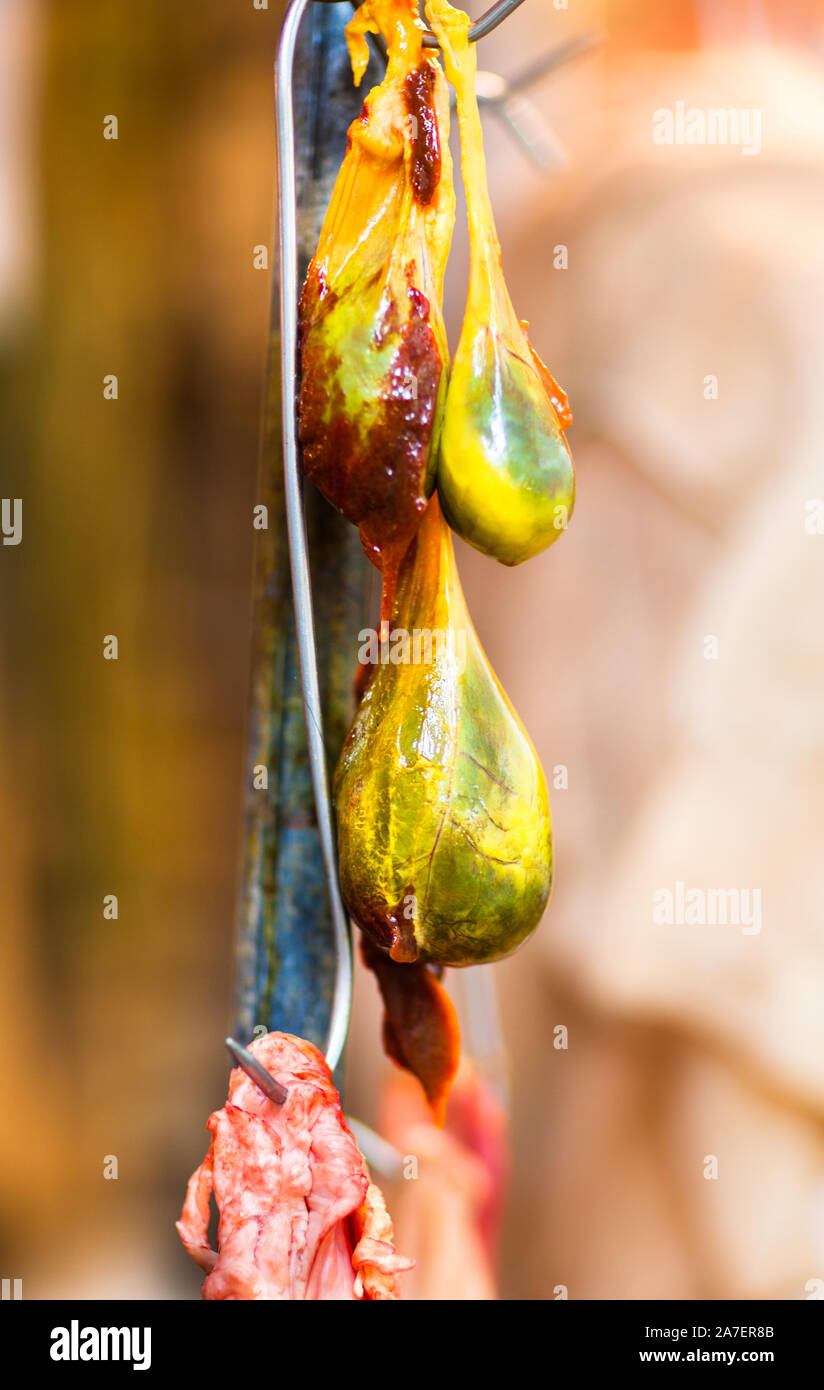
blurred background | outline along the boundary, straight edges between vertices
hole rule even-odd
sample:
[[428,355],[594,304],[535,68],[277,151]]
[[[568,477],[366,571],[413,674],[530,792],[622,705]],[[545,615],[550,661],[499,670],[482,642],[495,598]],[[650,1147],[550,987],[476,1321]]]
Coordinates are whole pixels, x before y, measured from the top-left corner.
[[[530,0],[480,50],[480,66],[514,80],[543,53],[580,35],[599,35],[598,46],[528,86],[526,120],[546,157],[542,168],[494,111],[486,116],[490,185],[511,293],[537,348],[571,396],[579,502],[569,534],[550,553],[511,573],[461,546],[459,560],[471,611],[492,663],[536,743],[551,784],[558,878],[546,921],[522,953],[496,969],[511,1072],[511,1170],[497,1279],[473,1286],[461,1242],[422,1296],[533,1298],[807,1298],[824,1282],[824,634],[824,7],[816,0],[568,0]],[[198,1297],[200,1277],[173,1232],[189,1174],[205,1153],[207,1114],[225,1099],[234,912],[240,844],[258,436],[271,285],[252,248],[272,241],[274,180],[271,68],[282,4],[0,0],[0,497],[23,499],[23,543],[0,546],[0,924],[0,1274],[22,1279],[24,1297]],[[391,1128],[374,983],[359,976],[346,1103],[366,1123]],[[654,923],[653,895],[676,886],[761,891],[761,929]],[[655,142],[660,113],[685,108],[760,113],[759,145]],[[446,302],[452,342],[461,328],[467,249],[459,216]],[[396,1194],[398,1242],[424,1243],[406,1192]],[[103,376],[118,374],[118,402],[103,400]],[[119,661],[102,660],[105,635],[118,635]],[[101,138],[107,114],[118,114],[118,141]],[[115,893],[119,917],[103,918],[103,896]],[[105,1155],[117,1156],[117,1181],[104,1179]]]

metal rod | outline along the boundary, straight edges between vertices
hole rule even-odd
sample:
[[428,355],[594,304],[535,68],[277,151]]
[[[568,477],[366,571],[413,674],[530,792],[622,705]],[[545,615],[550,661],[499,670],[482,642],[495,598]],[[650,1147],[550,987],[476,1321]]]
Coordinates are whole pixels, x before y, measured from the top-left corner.
[[460,987],[463,1006],[462,1025],[468,1052],[495,1093],[502,1106],[508,1109],[509,1093],[509,1078],[507,1053],[497,993],[494,966],[473,966],[460,972]]
[[278,227],[280,266],[280,299],[283,439],[285,494],[294,606],[309,757],[323,859],[333,923],[336,953],[335,991],[325,1049],[327,1063],[333,1071],[340,1059],[347,1033],[352,993],[352,957],[349,925],[340,894],[336,849],[324,747],[314,619],[301,472],[298,451],[296,422],[298,249],[292,72],[299,25],[310,0],[293,0],[284,20],[275,69],[278,140]]
[[365,1124],[347,1115],[346,1121],[370,1170],[378,1173],[387,1180],[398,1180],[403,1176],[404,1164],[404,1157],[397,1148]]
[[602,46],[605,42],[605,35],[597,31],[587,31],[563,43],[526,68],[508,81],[508,95],[517,92],[541,79],[559,67]]
[[287,1100],[289,1092],[257,1060],[248,1050],[231,1038],[225,1038],[225,1044],[237,1066],[241,1068],[267,1097],[275,1104],[282,1105]]

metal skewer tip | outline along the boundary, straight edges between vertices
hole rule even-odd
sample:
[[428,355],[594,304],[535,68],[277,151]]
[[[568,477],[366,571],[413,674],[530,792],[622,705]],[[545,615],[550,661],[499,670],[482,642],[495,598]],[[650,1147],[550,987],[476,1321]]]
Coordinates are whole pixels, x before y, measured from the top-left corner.
[[[470,27],[468,36],[470,42],[475,42],[491,33],[522,4],[525,0],[499,0]],[[423,41],[424,47],[439,48],[439,41],[431,31],[426,31]]]
[[287,1100],[289,1092],[265,1069],[249,1051],[231,1038],[225,1038],[225,1045],[236,1063],[271,1101],[278,1105],[282,1105]]

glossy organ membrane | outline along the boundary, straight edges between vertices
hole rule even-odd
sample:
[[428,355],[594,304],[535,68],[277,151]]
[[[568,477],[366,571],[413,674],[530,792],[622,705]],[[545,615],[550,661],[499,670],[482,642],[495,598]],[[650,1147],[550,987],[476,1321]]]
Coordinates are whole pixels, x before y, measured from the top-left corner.
[[449,148],[449,106],[446,85],[436,58],[423,51],[416,0],[366,0],[346,29],[357,83],[369,62],[365,32],[381,32],[388,43],[387,78],[367,96],[361,116],[350,126],[347,150],[300,300],[301,383],[299,409],[304,470],[330,502],[359,527],[365,550],[387,577],[387,605],[391,604],[391,580],[434,487],[435,461],[446,388],[448,353],[441,309],[442,282],[454,223],[454,196]]
[[[232,1070],[227,1105],[209,1118],[212,1141],[207,1157],[191,1177],[177,1230],[188,1253],[206,1273],[201,1295],[208,1300],[389,1300],[398,1298],[397,1275],[413,1266],[394,1250],[392,1227],[380,1190],[372,1184],[355,1140],[346,1125],[326,1060],[312,1044],[287,1034],[270,1033],[250,1044],[249,1050],[289,1092],[282,1107],[268,1099],[241,1069]],[[211,1247],[208,1235],[212,1194],[220,1215],[217,1252]]]
[[508,565],[518,564],[547,548],[564,531],[574,508],[574,469],[563,431],[571,419],[566,399],[529,343],[525,325],[519,321],[504,281],[500,251],[487,186],[481,125],[475,92],[476,56],[468,40],[469,19],[443,0],[427,0],[426,13],[441,43],[447,76],[456,89],[470,238],[470,276],[465,318],[448,388],[436,482],[444,512],[452,527],[474,547]]
[[551,827],[546,782],[534,748],[486,660],[468,614],[458,578],[451,537],[434,497],[399,574],[389,661],[376,667],[341,755],[335,779],[341,885],[347,907],[363,931],[396,962],[463,966],[498,960],[515,950],[537,926],[549,897],[552,873]]

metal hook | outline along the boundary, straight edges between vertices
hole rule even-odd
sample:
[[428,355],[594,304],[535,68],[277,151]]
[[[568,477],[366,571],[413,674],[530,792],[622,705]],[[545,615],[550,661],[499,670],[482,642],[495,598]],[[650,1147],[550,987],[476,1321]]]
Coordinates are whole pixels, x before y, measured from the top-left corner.
[[231,1038],[225,1038],[225,1044],[237,1066],[241,1068],[258,1087],[269,1100],[278,1105],[284,1104],[288,1097],[288,1092],[248,1050]]
[[291,572],[303,701],[306,721],[309,760],[336,947],[336,972],[333,1004],[325,1050],[327,1063],[333,1071],[340,1060],[348,1028],[352,994],[352,955],[349,923],[340,894],[336,847],[326,766],[303,492],[298,452],[296,420],[298,244],[293,96],[293,66],[299,26],[310,0],[293,0],[284,20],[275,68],[278,160],[278,241],[280,272],[280,335],[285,493]]

